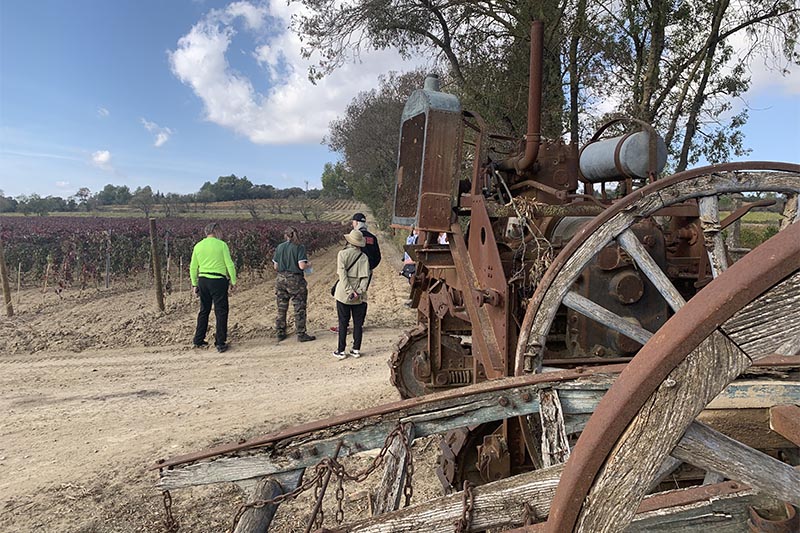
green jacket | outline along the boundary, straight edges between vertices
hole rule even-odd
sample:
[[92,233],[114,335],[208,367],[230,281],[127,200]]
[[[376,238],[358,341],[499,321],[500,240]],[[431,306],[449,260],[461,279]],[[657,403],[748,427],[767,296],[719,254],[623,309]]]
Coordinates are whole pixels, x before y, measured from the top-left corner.
[[190,269],[191,286],[197,286],[199,277],[206,277],[212,279],[225,278],[229,278],[232,285],[236,285],[236,269],[231,257],[228,245],[222,240],[212,237],[207,237],[195,245],[191,258]]
[[[352,305],[356,305],[366,301],[367,297],[366,293],[369,282],[370,270],[367,255],[362,253],[360,249],[349,244],[337,254],[337,264],[338,282],[334,294],[336,300],[345,304]],[[348,299],[349,295],[354,292],[359,293],[360,297],[352,300]],[[346,271],[346,267],[352,263],[352,267]]]

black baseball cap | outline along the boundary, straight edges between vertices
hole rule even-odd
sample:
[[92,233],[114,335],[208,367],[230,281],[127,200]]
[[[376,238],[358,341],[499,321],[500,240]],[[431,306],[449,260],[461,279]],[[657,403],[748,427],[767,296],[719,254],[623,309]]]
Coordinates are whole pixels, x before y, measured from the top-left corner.
[[366,216],[362,213],[358,212],[353,215],[352,220],[360,222],[366,222]]

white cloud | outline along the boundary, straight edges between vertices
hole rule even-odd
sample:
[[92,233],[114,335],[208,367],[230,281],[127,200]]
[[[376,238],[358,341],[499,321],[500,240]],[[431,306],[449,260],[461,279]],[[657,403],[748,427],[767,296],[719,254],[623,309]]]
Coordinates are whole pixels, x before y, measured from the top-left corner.
[[[339,116],[356,93],[376,87],[378,76],[391,70],[409,70],[423,63],[403,61],[394,50],[363,52],[359,63],[346,64],[314,85],[307,80],[308,68],[317,58],[302,58],[300,37],[288,31],[292,15],[299,13],[298,4],[274,0],[266,4],[256,4],[244,1],[235,2],[223,10],[212,10],[178,41],[178,47],[169,54],[173,73],[194,91],[204,104],[206,119],[247,137],[252,142],[262,144],[281,144],[319,142],[326,133],[329,122]],[[271,31],[258,33],[251,53],[271,85],[267,91],[258,91],[249,77],[232,69],[226,57],[237,26],[249,30],[269,27]]]
[[100,168],[107,170],[111,170],[111,160],[112,156],[110,151],[106,150],[97,150],[92,155],[92,160],[93,164]]
[[55,183],[56,187],[60,188],[61,189],[65,189],[69,187],[70,183],[67,181],[58,181],[56,182]]
[[224,12],[233,19],[242,16],[249,30],[258,30],[262,28],[266,20],[267,10],[265,6],[257,6],[245,1],[239,1],[229,5]]
[[97,116],[101,118],[106,118],[110,116],[110,112],[107,108],[100,106],[97,110]]
[[154,145],[156,147],[160,147],[168,141],[173,132],[170,128],[160,126],[154,122],[149,121],[144,118],[140,118],[141,121],[147,131],[155,134]]
[[738,60],[731,63],[733,65],[744,62],[751,80],[750,93],[757,93],[777,90],[785,94],[800,96],[800,71],[797,66],[786,60],[779,48],[768,38],[753,42],[752,37],[742,30],[730,37],[729,42],[736,52]]

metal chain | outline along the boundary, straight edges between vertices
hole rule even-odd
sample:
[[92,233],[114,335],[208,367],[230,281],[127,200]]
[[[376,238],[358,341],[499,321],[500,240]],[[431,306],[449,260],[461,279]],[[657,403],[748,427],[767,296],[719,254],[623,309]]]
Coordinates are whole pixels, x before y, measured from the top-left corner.
[[335,518],[337,526],[341,525],[344,519],[343,503],[344,497],[344,491],[343,484],[344,478],[341,474],[338,478],[336,493],[335,494],[337,505],[336,515]]
[[169,490],[162,491],[163,499],[163,503],[165,516],[164,521],[164,530],[169,533],[176,533],[179,529],[179,524],[172,512],[172,499]]
[[474,495],[472,491],[472,484],[467,480],[465,480],[463,485],[462,498],[462,515],[455,523],[455,533],[466,533],[470,531],[472,523],[474,500]]
[[[319,501],[321,497],[324,497],[323,490],[324,476],[318,476],[314,491],[314,500]],[[324,509],[320,506],[318,513],[314,517],[314,525],[315,529],[320,529],[324,521]]]
[[[270,499],[261,499],[241,504],[234,517],[232,528],[228,531],[233,532],[242,515],[250,508],[261,508],[267,505],[276,505],[293,499],[315,486],[315,500],[319,497],[319,493],[325,473],[329,471],[338,478],[341,485],[345,480],[357,483],[362,483],[376,470],[383,465],[387,453],[395,438],[402,438],[407,451],[407,469],[410,465],[409,472],[413,472],[413,465],[410,444],[405,436],[402,424],[398,424],[387,436],[380,451],[369,466],[362,472],[351,474],[345,468],[336,458],[323,458],[314,468],[314,474],[292,491],[282,494]],[[403,489],[408,502],[413,491],[410,485],[410,475],[407,474],[407,487]],[[321,508],[317,516],[318,528],[322,526],[324,514]],[[340,515],[337,509],[337,521]],[[337,499],[339,492],[337,487]]]

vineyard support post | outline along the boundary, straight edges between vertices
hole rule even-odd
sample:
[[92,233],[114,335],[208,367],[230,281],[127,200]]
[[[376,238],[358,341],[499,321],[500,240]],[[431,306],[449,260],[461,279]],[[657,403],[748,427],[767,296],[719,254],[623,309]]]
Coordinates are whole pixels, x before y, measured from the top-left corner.
[[9,284],[6,264],[4,256],[2,240],[0,238],[0,283],[2,283],[2,287],[5,305],[6,313],[9,318],[13,317],[13,307]]
[[20,303],[20,299],[21,281],[21,272],[22,262],[19,262],[18,266],[17,277],[17,292],[16,290],[17,295],[16,302],[19,307]]
[[162,286],[160,258],[158,252],[157,242],[156,223],[155,219],[151,218],[149,220],[151,247],[152,264],[155,281],[156,297],[158,307],[160,311],[165,312],[165,307]]
[[111,230],[107,230],[106,251],[105,276],[105,288],[108,289],[110,284],[110,258],[111,236]]

